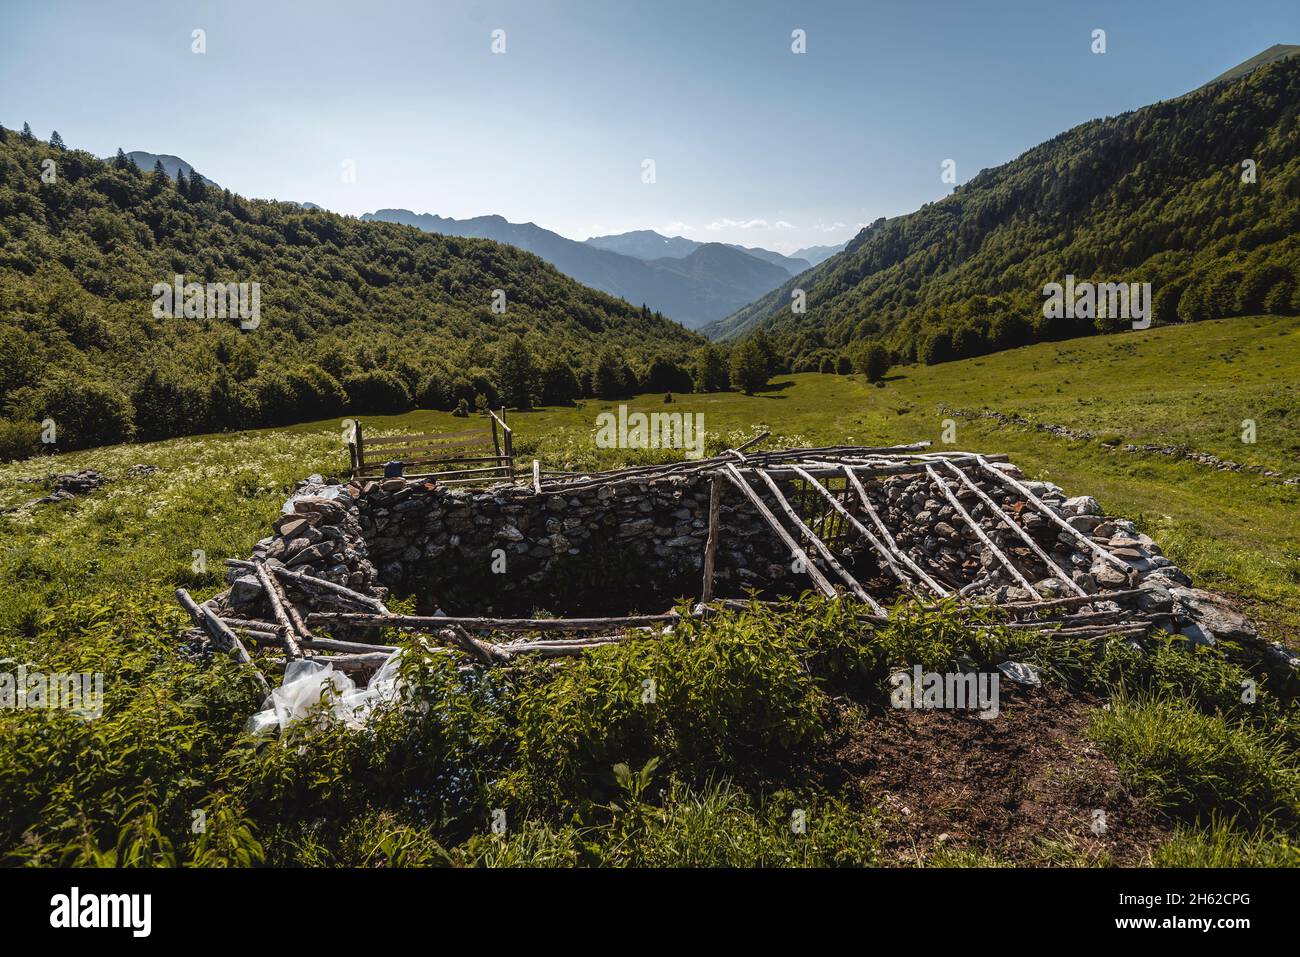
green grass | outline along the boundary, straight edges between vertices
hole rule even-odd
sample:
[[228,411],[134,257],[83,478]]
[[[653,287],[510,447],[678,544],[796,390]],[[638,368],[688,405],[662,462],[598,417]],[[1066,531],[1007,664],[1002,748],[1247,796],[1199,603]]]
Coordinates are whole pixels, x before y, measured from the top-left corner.
[[1300,847],[1288,838],[1276,836],[1262,828],[1254,832],[1246,831],[1222,821],[1215,821],[1205,827],[1181,827],[1172,838],[1151,855],[1151,866],[1184,868],[1300,867]]
[[1268,822],[1291,828],[1300,821],[1300,765],[1293,742],[1273,728],[1262,728],[1218,714],[1206,714],[1176,699],[1131,700],[1119,695],[1105,709],[1094,712],[1090,733],[1111,752],[1127,782],[1175,815],[1192,821],[1223,813],[1252,825]]
[[[788,788],[803,789],[799,762],[826,737],[826,700],[876,680],[893,658],[944,660],[963,648],[979,658],[985,650],[942,618],[897,626],[866,641],[830,612],[722,626],[705,644],[601,655],[533,684],[461,686],[436,675],[443,724],[397,723],[374,738],[320,737],[309,750],[251,744],[239,729],[257,701],[226,664],[189,661],[178,650],[187,621],[171,595],[178,584],[205,598],[224,588],[222,559],[246,556],[298,479],[311,473],[338,474],[346,464],[338,421],[110,448],[0,465],[0,507],[19,505],[44,490],[23,480],[81,468],[99,468],[114,482],[73,502],[0,514],[0,657],[50,670],[103,670],[109,686],[106,715],[94,722],[30,712],[0,713],[0,862],[413,863],[862,863],[878,860],[880,821],[842,811],[842,795],[809,792],[798,800],[832,810],[820,838],[800,846],[778,833]],[[774,444],[883,443],[940,438],[944,406],[997,410],[1139,442],[1182,443],[1236,460],[1299,473],[1296,382],[1300,380],[1300,320],[1245,319],[1032,347],[966,362],[900,369],[879,389],[850,376],[782,376],[761,395],[641,396],[628,403],[633,410],[703,412],[711,452],[770,428]],[[1193,823],[1158,853],[1157,861],[1287,862],[1295,804],[1295,720],[1244,719],[1229,708],[1237,671],[1175,649],[1138,660],[1112,648],[1103,655],[1048,642],[1024,650],[1064,684],[1158,694],[1175,712],[1112,710],[1097,727],[1137,786]],[[1124,454],[1030,430],[961,419],[956,447],[1008,453],[1029,473],[1097,497],[1108,511],[1136,518],[1199,583],[1238,594],[1273,636],[1291,639],[1300,629],[1300,489],[1158,456]],[[620,404],[590,401],[576,407],[510,414],[520,455],[560,469],[672,457],[672,453],[595,449],[595,416]],[[667,794],[634,819],[609,812],[608,767],[619,760],[637,767],[652,755],[666,761],[657,779]],[[646,673],[671,678],[676,668],[700,675],[669,690],[677,715],[646,724],[633,709],[611,721],[601,710]],[[464,429],[465,419],[425,411],[366,419],[367,433]],[[492,801],[508,803],[525,827],[496,843],[481,830]],[[980,863],[980,854],[952,848],[928,863]],[[1260,441],[1251,447],[1235,439],[1241,418],[1256,419]],[[201,843],[188,830],[196,808],[215,824]],[[701,780],[703,769],[733,757],[724,781]],[[1044,864],[1071,861],[1066,845],[1045,845]],[[765,739],[743,719],[766,707]],[[135,463],[160,467],[152,477],[128,477]],[[515,725],[523,709],[534,715],[526,734]],[[773,766],[750,767],[763,754]]]

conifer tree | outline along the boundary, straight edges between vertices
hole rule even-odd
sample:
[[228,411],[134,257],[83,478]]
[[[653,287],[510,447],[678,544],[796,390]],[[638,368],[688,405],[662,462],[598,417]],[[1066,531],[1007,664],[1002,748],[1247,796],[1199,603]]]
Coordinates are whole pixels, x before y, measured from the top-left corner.
[[502,342],[497,351],[494,372],[499,398],[508,407],[526,409],[531,407],[536,386],[537,370],[528,350],[519,336],[515,335]]

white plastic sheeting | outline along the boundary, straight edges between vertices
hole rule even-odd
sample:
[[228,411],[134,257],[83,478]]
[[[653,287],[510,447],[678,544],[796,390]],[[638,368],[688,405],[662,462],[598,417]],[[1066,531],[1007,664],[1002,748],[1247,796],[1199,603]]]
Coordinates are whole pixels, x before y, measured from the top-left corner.
[[359,688],[352,678],[330,666],[327,659],[299,659],[287,663],[283,684],[273,691],[265,709],[253,715],[246,728],[254,734],[268,732],[277,728],[282,731],[290,725],[312,715],[322,723],[337,722],[354,729],[363,727],[377,704],[397,697],[400,687],[398,676],[401,650],[394,652],[373,676],[366,688]]

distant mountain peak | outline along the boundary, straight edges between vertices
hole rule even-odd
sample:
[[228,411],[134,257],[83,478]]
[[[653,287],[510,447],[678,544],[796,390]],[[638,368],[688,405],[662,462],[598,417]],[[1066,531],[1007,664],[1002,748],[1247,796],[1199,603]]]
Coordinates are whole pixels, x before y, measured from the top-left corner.
[[846,242],[833,245],[821,245],[802,248],[790,254],[790,258],[807,260],[812,266],[818,265],[823,261],[840,252],[845,248]]
[[[127,157],[133,161],[138,168],[147,173],[153,169],[156,162],[161,162],[168,176],[173,180],[177,179],[179,172],[183,171],[188,180],[195,171],[192,165],[179,157],[171,154],[154,154],[146,151],[136,150],[125,153]],[[200,173],[200,176],[206,185],[217,189],[221,188],[219,184]],[[106,157],[109,161],[113,157]]]

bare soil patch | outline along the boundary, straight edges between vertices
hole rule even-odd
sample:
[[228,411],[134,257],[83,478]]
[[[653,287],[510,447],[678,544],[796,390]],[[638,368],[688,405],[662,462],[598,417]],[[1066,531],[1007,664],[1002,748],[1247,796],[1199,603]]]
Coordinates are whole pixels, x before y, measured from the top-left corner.
[[[818,760],[822,782],[874,802],[882,799],[896,812],[887,845],[901,863],[916,863],[942,847],[978,849],[1006,862],[1023,864],[1078,863],[1095,860],[1127,865],[1141,864],[1148,853],[1168,836],[1171,827],[1123,786],[1114,763],[1085,736],[1089,713],[1103,702],[1053,689],[1029,689],[1003,682],[1000,716],[986,721],[973,711],[883,709],[866,717],[846,711],[840,733]],[[1105,812],[1105,829],[1094,834],[1095,811]]]

